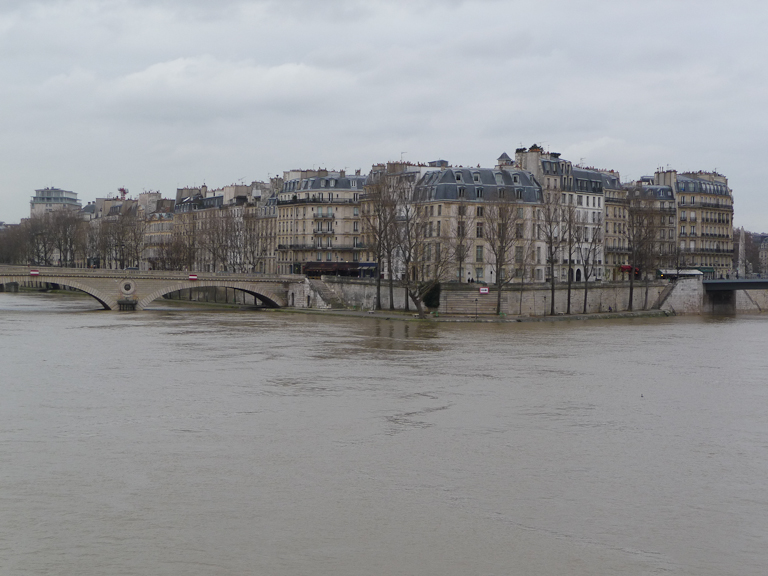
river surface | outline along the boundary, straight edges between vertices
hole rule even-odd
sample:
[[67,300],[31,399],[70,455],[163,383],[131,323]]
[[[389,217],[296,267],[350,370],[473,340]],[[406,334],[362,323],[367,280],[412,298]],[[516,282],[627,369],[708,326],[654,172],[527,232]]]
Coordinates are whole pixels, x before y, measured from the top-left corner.
[[266,312],[157,309],[138,313],[105,313],[90,299],[38,294],[0,294],[0,574],[101,576],[336,575],[763,575],[768,573],[768,316],[507,324],[439,324]]

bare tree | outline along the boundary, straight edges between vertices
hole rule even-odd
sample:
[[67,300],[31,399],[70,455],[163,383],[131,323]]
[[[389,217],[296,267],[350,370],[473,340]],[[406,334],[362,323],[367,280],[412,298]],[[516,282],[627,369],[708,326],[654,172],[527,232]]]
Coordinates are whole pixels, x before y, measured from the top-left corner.
[[459,204],[457,208],[458,212],[456,220],[453,223],[453,228],[449,237],[449,246],[453,261],[456,267],[456,276],[459,282],[463,282],[464,272],[464,265],[469,259],[473,245],[473,241],[471,235],[471,231],[475,229],[475,220],[473,215],[468,212],[466,204]]
[[623,229],[629,251],[630,269],[630,283],[628,307],[629,312],[633,310],[634,287],[635,276],[640,267],[649,261],[649,253],[653,248],[653,237],[655,229],[655,211],[652,206],[652,202],[647,199],[642,187],[636,186],[628,191],[627,208],[627,218],[626,227]]
[[515,203],[499,199],[479,208],[484,208],[485,238],[491,260],[491,266],[495,276],[495,286],[497,294],[496,315],[501,314],[501,295],[503,287],[513,280],[515,276],[512,272],[516,244],[522,237],[522,218],[518,218],[518,207]]
[[581,248],[584,274],[584,294],[583,313],[587,314],[589,280],[602,265],[602,258],[598,259],[598,254],[602,254],[603,240],[603,219],[601,213],[597,213],[590,229],[585,219],[583,223],[583,244]]
[[397,188],[398,194],[398,214],[396,224],[396,249],[403,259],[404,270],[401,282],[406,291],[407,296],[415,305],[420,318],[425,318],[423,298],[442,281],[446,279],[448,266],[451,261],[450,250],[445,250],[443,237],[431,235],[433,228],[430,224],[430,215],[426,204],[414,202],[411,193],[412,187],[408,181],[401,181]]
[[550,312],[551,316],[555,314],[555,283],[556,279],[555,266],[558,261],[565,237],[561,235],[561,196],[559,192],[553,191],[551,192],[545,192],[543,202],[541,208],[541,217],[539,218],[541,230],[541,235],[545,241],[547,253],[547,264],[549,265],[550,285],[551,293]]
[[394,309],[394,253],[396,246],[395,238],[396,234],[396,214],[397,198],[396,194],[398,175],[390,172],[392,168],[388,167],[372,171],[367,185],[361,214],[363,231],[367,238],[366,242],[373,252],[377,265],[376,290],[376,299],[375,308],[381,310],[381,284],[382,270],[385,260],[388,271],[388,277],[390,309]]
[[249,270],[264,273],[266,266],[266,259],[268,255],[270,234],[273,234],[272,226],[275,219],[267,216],[264,212],[264,207],[257,207],[246,210],[243,223],[244,230],[243,245],[244,262]]
[[561,206],[561,226],[564,255],[567,255],[567,301],[566,314],[571,314],[571,300],[573,276],[574,275],[573,268],[574,253],[579,247],[581,240],[582,228],[580,224],[578,212],[573,204],[570,204]]
[[23,225],[27,236],[29,259],[31,264],[45,266],[51,266],[55,248],[55,238],[52,232],[51,217],[47,214],[33,216],[29,219],[24,221]]

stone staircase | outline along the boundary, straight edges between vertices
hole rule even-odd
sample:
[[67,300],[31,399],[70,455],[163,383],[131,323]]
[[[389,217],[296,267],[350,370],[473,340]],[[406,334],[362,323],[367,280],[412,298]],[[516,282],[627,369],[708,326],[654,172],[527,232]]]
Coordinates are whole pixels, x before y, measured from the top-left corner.
[[326,283],[318,279],[307,279],[312,289],[319,298],[324,303],[327,308],[334,309],[344,309],[345,305],[342,301],[332,289],[328,287]]
[[[489,294],[481,295],[476,292],[466,292],[442,291],[441,296],[440,313],[444,314],[474,316],[477,310],[477,315],[494,315],[496,312],[497,294],[492,290]],[[509,294],[505,292],[502,295],[501,306],[503,312],[509,309]]]

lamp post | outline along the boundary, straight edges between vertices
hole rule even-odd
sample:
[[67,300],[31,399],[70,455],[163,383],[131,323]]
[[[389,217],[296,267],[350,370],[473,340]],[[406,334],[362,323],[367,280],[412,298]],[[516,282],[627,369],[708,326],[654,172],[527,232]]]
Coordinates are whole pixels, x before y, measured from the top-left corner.
[[479,299],[475,298],[476,310],[475,317],[475,321],[477,321],[478,317],[478,300]]

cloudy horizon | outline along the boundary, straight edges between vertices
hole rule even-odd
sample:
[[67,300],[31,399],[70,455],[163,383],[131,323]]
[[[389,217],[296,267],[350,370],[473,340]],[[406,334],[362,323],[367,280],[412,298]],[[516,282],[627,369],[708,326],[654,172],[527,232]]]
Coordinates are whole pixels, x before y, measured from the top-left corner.
[[666,166],[681,171],[715,170],[727,176],[734,193],[735,225],[767,232],[768,201],[759,193],[763,167],[756,161],[765,144],[766,46],[763,33],[768,13],[759,2],[530,2],[479,0],[351,1],[204,1],[54,0],[4,3],[0,8],[2,148],[0,221],[15,222],[28,215],[33,190],[50,186],[76,191],[83,204],[126,187],[132,195],[151,189],[173,198],[177,187],[205,184],[211,187],[265,179],[293,168],[368,169],[374,163],[401,159],[419,163],[441,158],[454,164],[492,167],[500,153],[537,143],[576,163],[619,171],[626,182]]

